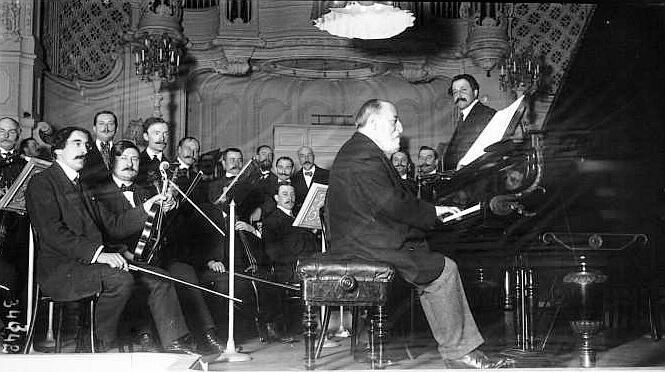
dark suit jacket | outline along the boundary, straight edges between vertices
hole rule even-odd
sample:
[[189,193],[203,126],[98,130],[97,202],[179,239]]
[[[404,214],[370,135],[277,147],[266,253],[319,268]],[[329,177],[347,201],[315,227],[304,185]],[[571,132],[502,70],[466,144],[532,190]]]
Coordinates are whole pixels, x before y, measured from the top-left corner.
[[330,175],[326,204],[329,218],[331,249],[333,253],[362,258],[373,261],[382,261],[394,265],[399,273],[408,281],[414,283],[428,283],[438,277],[443,269],[444,255],[430,251],[424,240],[426,231],[434,226],[436,219],[435,206],[417,199],[404,185],[389,160],[375,143],[365,135],[357,132],[341,147],[334,162]]
[[80,175],[82,181],[92,188],[96,188],[98,184],[104,183],[110,175],[110,172],[106,165],[100,152],[94,141],[90,150],[86,156],[84,168],[81,170]]
[[[298,172],[295,173],[291,179],[296,193],[296,205],[301,206],[309,190],[305,178],[302,167]],[[312,183],[316,182],[317,183],[327,185],[329,178],[329,171],[325,169],[321,168],[317,165],[315,165],[316,169],[313,175],[312,179]]]
[[31,222],[34,227],[38,244],[37,265],[37,279],[47,293],[58,300],[65,301],[76,300],[102,291],[101,279],[93,270],[87,270],[98,247],[104,243],[103,233],[114,239],[121,239],[140,232],[147,215],[141,206],[127,211],[119,215],[112,212],[93,198],[91,192],[84,187],[82,194],[78,191],[58,164],[54,163],[51,167],[32,177],[26,190],[26,205]]
[[[126,213],[127,211],[132,209],[132,206],[122,193],[110,176],[102,183],[99,183],[93,191],[97,201],[113,213],[118,214]],[[141,234],[130,235],[123,239],[114,239],[103,231],[104,241],[110,244],[119,245],[125,245],[130,252],[133,252]],[[134,194],[134,202],[137,206],[142,205],[145,201],[149,199],[150,192],[144,189],[140,186],[136,186]]]
[[283,263],[290,263],[295,262],[300,256],[316,253],[318,249],[316,236],[311,232],[306,229],[292,226],[295,218],[288,215],[278,208],[273,213],[264,218],[263,223],[263,233],[265,249],[272,262]]
[[[147,189],[151,191],[151,195],[157,194],[157,190],[154,186],[153,183],[155,179],[162,179],[159,170],[159,164],[162,162],[156,162],[151,159],[145,149],[140,153],[139,160],[139,173],[135,181],[138,184]],[[171,160],[163,153],[161,161],[171,162]]]
[[443,158],[444,170],[455,170],[457,164],[466,153],[489,122],[496,112],[494,109],[477,102],[467,116],[464,121],[458,124],[446,150]]

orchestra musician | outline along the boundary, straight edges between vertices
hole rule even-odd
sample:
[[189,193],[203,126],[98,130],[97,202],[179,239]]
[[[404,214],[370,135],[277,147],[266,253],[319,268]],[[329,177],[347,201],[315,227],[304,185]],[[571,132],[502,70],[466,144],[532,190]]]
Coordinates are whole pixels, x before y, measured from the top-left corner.
[[[146,312],[147,307],[158,331],[161,343],[166,351],[173,350],[173,342],[178,346],[187,344],[187,337],[189,333],[175,289],[171,283],[143,273],[134,272],[133,276],[143,289],[147,289],[147,305],[143,298],[132,298],[127,307],[133,323],[137,325],[138,341],[143,351],[158,351],[152,338],[150,328],[150,318]],[[131,141],[121,140],[112,147],[110,153],[110,165],[112,172],[105,182],[98,184],[94,191],[98,201],[110,211],[117,214],[124,213],[147,200],[152,192],[134,183],[139,167],[139,150]],[[127,260],[135,259],[132,251],[139,241],[139,233],[119,240],[103,235],[110,246],[118,247],[117,253],[122,253]],[[166,274],[162,269],[153,269]]]
[[397,173],[388,160],[389,156],[398,150],[402,126],[395,107],[390,101],[374,99],[363,104],[356,116],[357,131],[341,148],[332,166],[326,204],[329,215],[331,235],[331,253],[348,257],[373,261],[382,261],[393,265],[401,277],[417,287],[420,295],[420,301],[445,364],[470,368],[489,368],[503,366],[506,360],[489,358],[478,348],[484,341],[471,314],[455,262],[439,253],[431,251],[425,239],[425,232],[433,227],[438,217],[460,211],[456,207],[435,206],[418,199],[403,186]]
[[479,84],[473,76],[466,74],[461,74],[453,77],[449,91],[454,103],[460,111],[455,131],[446,149],[443,159],[443,171],[457,170],[458,163],[466,153],[479,135],[487,125],[497,111],[485,105],[478,101],[479,93]]
[[[27,283],[28,249],[28,240],[29,222],[26,216],[11,211],[4,210],[0,212],[0,300],[20,298],[22,303],[26,303],[22,294],[25,289],[23,284]],[[21,131],[19,123],[10,117],[2,117],[0,121],[0,197],[4,195],[15,181],[27,162],[19,153],[17,146]]]
[[113,146],[113,140],[117,130],[117,117],[112,111],[100,111],[94,115],[93,122],[94,146],[91,146],[89,153],[86,155],[86,159],[84,167],[81,171],[82,182],[83,182],[94,188],[100,183],[105,183],[109,177],[110,173],[110,153]]
[[418,155],[418,168],[419,192],[420,198],[431,203],[436,203],[438,195],[440,195],[440,189],[437,184],[435,177],[437,173],[437,167],[439,156],[434,148],[427,146],[421,146]]
[[152,186],[154,181],[159,178],[159,166],[163,161],[170,162],[170,160],[164,153],[169,141],[170,135],[169,125],[162,118],[154,117],[150,117],[143,122],[143,137],[147,142],[147,147],[140,153],[140,163],[139,174],[136,182],[144,186],[152,188],[156,194],[159,191]]
[[[295,189],[291,184],[279,184],[276,189],[273,197],[277,206],[276,210],[263,219],[263,234],[266,253],[270,258],[274,272],[274,280],[281,283],[294,283],[298,282],[295,270],[298,259],[320,251],[319,240],[313,232],[308,229],[292,226],[295,219],[293,210],[297,201]],[[289,315],[303,313],[297,310],[290,311],[288,304],[282,298],[285,293],[281,292],[275,300],[276,304],[275,316],[270,321],[277,324],[273,328],[280,330],[289,330],[299,319]]]
[[292,183],[295,188],[297,205],[295,211],[299,210],[313,182],[325,185],[328,185],[329,171],[326,169],[322,168],[315,164],[315,155],[311,147],[303,146],[297,152],[299,162],[301,168],[292,176]]
[[[154,202],[164,200],[164,196],[158,195],[147,200],[143,204],[119,214],[112,213],[104,205],[93,200],[90,192],[80,181],[80,173],[90,146],[90,135],[87,130],[77,127],[65,127],[55,133],[52,140],[52,151],[55,161],[50,167],[31,178],[26,191],[26,205],[39,247],[36,263],[37,282],[41,285],[43,292],[57,301],[73,301],[98,294],[96,313],[99,350],[105,351],[115,346],[119,318],[130,295],[134,279],[127,271],[128,265],[124,257],[107,246],[104,236],[120,239],[139,234]],[[172,345],[172,350],[183,350],[182,345]],[[166,208],[172,207],[172,203],[165,203]]]
[[390,160],[393,166],[398,173],[403,184],[411,191],[412,191],[415,196],[417,192],[417,185],[415,179],[414,168],[410,158],[408,152],[404,150],[399,150],[391,155]]

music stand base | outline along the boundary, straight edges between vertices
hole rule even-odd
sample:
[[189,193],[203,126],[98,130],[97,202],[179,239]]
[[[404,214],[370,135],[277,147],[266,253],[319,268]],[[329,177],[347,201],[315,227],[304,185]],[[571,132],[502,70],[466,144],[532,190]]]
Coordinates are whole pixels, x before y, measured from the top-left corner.
[[241,353],[234,350],[230,351],[229,350],[225,350],[216,357],[211,363],[226,362],[244,362],[252,360],[252,357],[247,354]]

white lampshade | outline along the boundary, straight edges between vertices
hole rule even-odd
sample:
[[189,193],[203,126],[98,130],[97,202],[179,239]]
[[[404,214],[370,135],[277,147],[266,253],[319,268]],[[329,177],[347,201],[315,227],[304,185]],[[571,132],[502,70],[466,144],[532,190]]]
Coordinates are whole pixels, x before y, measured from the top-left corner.
[[399,34],[409,27],[413,26],[415,18],[411,12],[388,5],[377,3],[370,5],[361,5],[354,1],[352,1],[342,8],[330,8],[330,12],[323,15],[314,21],[315,26],[321,30],[326,31],[333,35],[348,38],[371,39],[384,39],[392,37]]

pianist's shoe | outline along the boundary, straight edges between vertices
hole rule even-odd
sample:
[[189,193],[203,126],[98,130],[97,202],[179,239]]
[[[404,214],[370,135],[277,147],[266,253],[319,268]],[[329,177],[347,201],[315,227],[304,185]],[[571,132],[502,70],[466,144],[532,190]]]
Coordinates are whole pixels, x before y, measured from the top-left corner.
[[483,369],[494,369],[508,366],[509,360],[505,358],[490,358],[481,351],[476,349],[458,359],[447,359],[443,361],[447,369],[448,368]]

